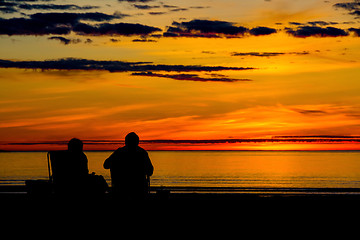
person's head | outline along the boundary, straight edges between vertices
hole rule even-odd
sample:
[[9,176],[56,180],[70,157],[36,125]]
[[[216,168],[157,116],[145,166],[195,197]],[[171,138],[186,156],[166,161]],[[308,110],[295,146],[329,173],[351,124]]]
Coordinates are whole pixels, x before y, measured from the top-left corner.
[[82,152],[83,150],[83,142],[79,139],[75,138],[72,138],[68,143],[68,150],[74,152]]
[[132,132],[128,134],[127,134],[125,138],[125,145],[129,147],[135,147],[139,145],[139,138],[137,134],[133,132]]

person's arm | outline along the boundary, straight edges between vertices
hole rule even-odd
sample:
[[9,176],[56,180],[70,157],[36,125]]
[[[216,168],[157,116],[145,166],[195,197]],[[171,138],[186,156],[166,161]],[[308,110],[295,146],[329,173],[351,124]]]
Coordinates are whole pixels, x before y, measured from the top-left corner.
[[104,169],[110,169],[111,165],[111,163],[113,160],[114,159],[115,159],[117,154],[117,150],[115,151],[105,160],[103,165]]
[[88,165],[88,161],[87,157],[83,152],[84,164],[84,169],[87,176],[89,173]]
[[154,168],[149,157],[147,152],[145,152],[145,171],[147,176],[151,176],[153,174]]

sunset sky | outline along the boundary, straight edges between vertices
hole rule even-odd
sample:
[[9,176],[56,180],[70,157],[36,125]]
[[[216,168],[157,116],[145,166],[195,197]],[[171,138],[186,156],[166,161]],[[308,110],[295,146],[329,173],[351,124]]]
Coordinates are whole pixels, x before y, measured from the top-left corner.
[[85,141],[85,149],[112,149],[120,144],[128,132],[138,132],[145,149],[207,149],[250,150],[254,149],[273,150],[316,149],[360,149],[360,1],[356,0],[221,0],[71,0],[3,0],[0,4],[0,150],[17,150],[61,149],[74,136]]

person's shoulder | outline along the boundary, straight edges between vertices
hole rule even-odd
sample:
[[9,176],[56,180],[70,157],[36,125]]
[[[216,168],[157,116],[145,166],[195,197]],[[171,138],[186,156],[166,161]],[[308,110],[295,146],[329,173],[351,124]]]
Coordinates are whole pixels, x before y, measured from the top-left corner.
[[83,152],[82,151],[81,156],[82,158],[87,160],[87,157],[85,153]]
[[144,154],[148,154],[146,150],[139,146],[138,145],[137,151],[140,152]]
[[126,147],[124,145],[123,147],[119,147],[119,148],[114,151],[116,152],[121,152],[126,151]]

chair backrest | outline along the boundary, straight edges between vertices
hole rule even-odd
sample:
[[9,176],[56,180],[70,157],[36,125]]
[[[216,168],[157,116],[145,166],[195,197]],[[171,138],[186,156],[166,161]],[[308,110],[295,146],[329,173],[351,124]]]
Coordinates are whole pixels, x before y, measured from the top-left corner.
[[72,167],[72,159],[70,154],[68,151],[64,150],[65,151],[50,151],[48,154],[48,161],[49,173],[50,181],[51,181],[56,184],[61,184],[65,183],[70,182],[77,178],[77,177]]

